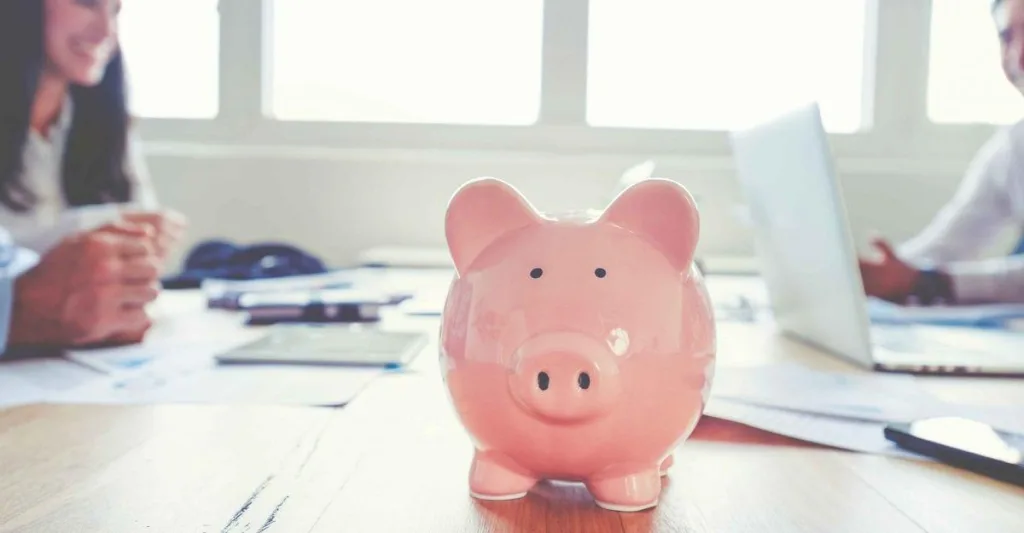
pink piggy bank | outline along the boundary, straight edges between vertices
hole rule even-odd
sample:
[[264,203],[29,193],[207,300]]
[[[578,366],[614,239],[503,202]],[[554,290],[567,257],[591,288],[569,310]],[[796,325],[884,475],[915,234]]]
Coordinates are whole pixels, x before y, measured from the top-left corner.
[[692,260],[699,235],[699,216],[693,199],[683,187],[669,180],[648,179],[621,192],[600,216],[556,218],[540,214],[513,187],[499,180],[484,177],[465,184],[451,199],[446,218],[446,239],[456,270],[442,316],[441,360],[445,384],[458,417],[476,448],[469,476],[470,493],[481,500],[505,500],[523,497],[541,479],[584,483],[600,507],[618,511],[638,511],[657,505],[672,452],[693,432],[708,399],[716,355],[714,316],[702,279]]

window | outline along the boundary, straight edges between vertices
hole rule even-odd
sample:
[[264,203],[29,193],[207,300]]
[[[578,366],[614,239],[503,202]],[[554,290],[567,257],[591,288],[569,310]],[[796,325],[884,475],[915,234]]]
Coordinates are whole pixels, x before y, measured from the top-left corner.
[[867,0],[824,1],[820,0],[731,0],[590,0],[587,121],[596,126],[723,130],[771,115],[803,101],[818,100],[826,127],[833,132],[857,131],[862,126]]
[[1024,99],[1005,78],[1000,65],[1000,46],[988,2],[965,2],[961,0],[932,0],[932,7],[930,52],[928,86],[928,116],[932,121],[940,123],[980,123],[1003,124],[1010,123],[1020,118],[1024,112]]
[[129,87],[130,109],[137,116],[152,118],[212,118],[218,114],[218,82],[219,18],[217,8],[218,0],[145,0],[124,2],[119,21],[119,37],[125,60]]
[[532,124],[539,117],[543,0],[273,0],[272,20],[270,113],[274,118],[290,120],[489,124]]

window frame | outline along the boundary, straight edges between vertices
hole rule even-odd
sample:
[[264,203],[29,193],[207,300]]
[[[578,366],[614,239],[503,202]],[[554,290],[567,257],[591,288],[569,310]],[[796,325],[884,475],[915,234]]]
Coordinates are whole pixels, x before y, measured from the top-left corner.
[[[210,153],[319,154],[333,157],[348,154],[374,155],[383,152],[490,155],[517,159],[547,157],[639,159],[648,158],[704,168],[731,168],[728,132],[594,127],[586,123],[588,0],[545,0],[542,57],[542,86],[539,119],[535,125],[518,126],[280,121],[265,116],[270,74],[263,51],[270,49],[271,0],[220,0],[220,52],[219,113],[215,119],[140,119],[140,131],[153,152],[176,154]],[[986,124],[935,124],[927,117],[927,98],[931,0],[868,0],[868,22],[865,51],[865,131],[829,134],[833,153],[841,163],[863,170],[893,173],[930,171],[965,162],[998,126]]]

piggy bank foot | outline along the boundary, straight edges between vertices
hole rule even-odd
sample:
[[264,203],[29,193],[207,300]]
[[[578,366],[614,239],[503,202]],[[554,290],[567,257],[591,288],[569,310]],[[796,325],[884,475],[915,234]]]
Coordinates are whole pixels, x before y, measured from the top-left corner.
[[636,473],[590,480],[586,483],[587,487],[600,507],[617,512],[635,512],[657,506],[662,488],[659,468],[651,468]]
[[659,468],[659,472],[661,476],[667,476],[669,468],[673,465],[674,461],[673,455],[668,455],[661,464]]
[[472,496],[485,500],[510,500],[524,497],[531,488],[537,483],[537,479],[528,473],[507,456],[498,452],[490,451],[484,452],[476,451],[470,473],[470,488]]

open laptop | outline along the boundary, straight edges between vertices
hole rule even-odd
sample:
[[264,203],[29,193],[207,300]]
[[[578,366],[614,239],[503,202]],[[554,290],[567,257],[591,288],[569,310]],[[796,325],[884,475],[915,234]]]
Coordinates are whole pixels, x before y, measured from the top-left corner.
[[842,195],[834,173],[830,149],[817,104],[808,104],[755,126],[732,132],[732,147],[738,177],[749,207],[755,241],[775,321],[782,332],[867,368],[885,371],[950,374],[1024,375],[1024,334],[999,330],[913,325],[871,325],[858,262]]

